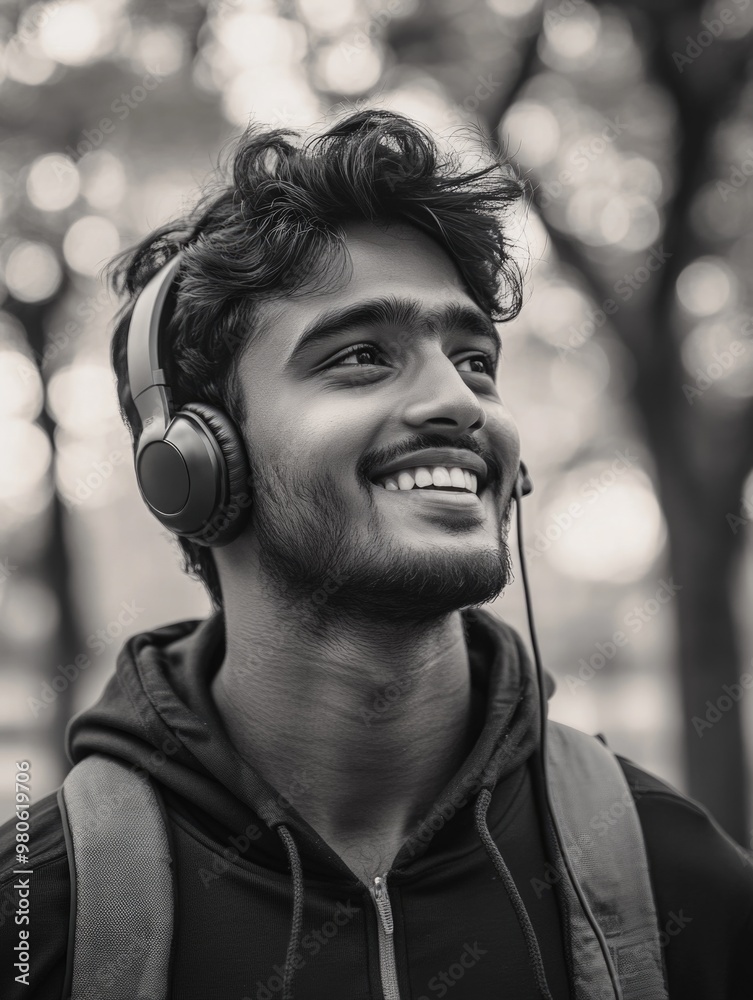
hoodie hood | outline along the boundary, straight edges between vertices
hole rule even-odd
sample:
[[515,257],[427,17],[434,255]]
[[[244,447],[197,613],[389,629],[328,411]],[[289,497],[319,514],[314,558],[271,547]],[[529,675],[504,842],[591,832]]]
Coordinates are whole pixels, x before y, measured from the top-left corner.
[[[296,836],[313,874],[351,873],[289,802],[238,754],[225,732],[211,696],[210,684],[225,654],[225,623],[221,609],[206,619],[179,622],[130,637],[120,651],[115,672],[97,703],[71,720],[67,735],[67,754],[73,765],[95,751],[114,756],[151,775],[154,779],[206,815],[209,829],[236,831],[260,820],[270,833],[283,824]],[[435,838],[434,829],[444,827],[449,807],[460,819],[462,808],[483,789],[492,789],[524,764],[538,744],[540,733],[537,677],[518,633],[488,612],[476,609],[463,612],[473,688],[485,705],[484,724],[475,746],[393,862],[399,870],[421,859]],[[263,836],[259,845],[266,863],[279,870],[287,868],[278,835]],[[556,686],[553,677],[544,671],[546,695],[550,698]]]

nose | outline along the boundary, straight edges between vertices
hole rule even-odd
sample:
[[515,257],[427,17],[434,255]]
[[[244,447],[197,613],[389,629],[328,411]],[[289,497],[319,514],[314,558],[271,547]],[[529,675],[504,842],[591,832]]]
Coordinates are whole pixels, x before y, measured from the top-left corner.
[[464,381],[453,362],[445,355],[440,346],[435,345],[433,349],[417,361],[417,370],[403,413],[404,422],[417,430],[461,434],[480,430],[486,422],[486,413],[476,395]]

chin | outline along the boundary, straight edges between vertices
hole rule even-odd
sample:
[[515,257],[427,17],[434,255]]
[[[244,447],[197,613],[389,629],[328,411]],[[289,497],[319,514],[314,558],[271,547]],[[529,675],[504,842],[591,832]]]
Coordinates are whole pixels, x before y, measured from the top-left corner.
[[403,548],[382,547],[378,552],[365,553],[357,571],[344,574],[345,583],[334,602],[371,618],[385,618],[397,622],[430,622],[461,609],[486,603],[497,597],[511,580],[511,566],[507,547],[502,545],[497,548],[486,548],[475,551],[454,547],[437,547],[424,552]]
[[362,510],[354,510],[336,483],[325,477],[313,484],[304,478],[288,485],[269,468],[259,473],[260,488],[251,523],[257,536],[261,569],[283,601],[295,608],[296,614],[311,617],[312,625],[331,614],[382,621],[427,623],[466,607],[485,603],[497,597],[511,579],[509,552],[506,543],[510,506],[500,519],[482,509],[465,512],[432,507],[430,515],[424,505],[407,520],[393,514],[389,517],[372,502],[364,518]]

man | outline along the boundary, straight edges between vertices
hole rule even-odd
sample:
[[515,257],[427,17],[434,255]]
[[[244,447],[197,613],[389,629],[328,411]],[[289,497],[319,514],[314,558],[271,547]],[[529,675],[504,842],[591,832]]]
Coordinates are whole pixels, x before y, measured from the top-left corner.
[[[294,146],[282,133],[251,131],[239,142],[230,183],[202,201],[190,219],[165,227],[145,240],[120,268],[120,285],[130,296],[112,343],[122,409],[138,443],[142,431],[128,384],[126,341],[134,299],[165,262],[177,260],[161,361],[174,410],[193,403],[235,464],[234,499],[197,535],[179,537],[188,568],[206,583],[217,609],[208,620],[176,623],[129,639],[102,700],[74,720],[67,739],[73,763],[101,752],[150,777],[163,805],[175,882],[170,987],[177,1000],[437,998],[470,999],[596,996],[575,979],[572,928],[563,916],[564,881],[552,862],[536,761],[540,727],[536,679],[521,642],[510,628],[476,607],[495,598],[509,581],[508,527],[521,464],[517,431],[495,384],[500,352],[494,322],[516,314],[522,297],[500,210],[520,196],[519,185],[496,166],[470,175],[439,159],[431,139],[404,117],[366,111],[352,116],[308,146]],[[617,758],[630,790],[621,810],[639,816],[655,905],[655,923],[671,998],[744,998],[753,985],[753,866],[701,807],[625,759]],[[51,795],[32,809],[33,922],[29,985],[19,985],[7,961],[2,971],[3,997],[59,998],[65,992],[72,879],[59,802]],[[98,969],[91,995],[105,996],[158,945],[147,933],[126,942],[117,962]],[[2,830],[3,899],[14,899],[13,826]],[[4,905],[3,941],[6,956],[18,940]],[[592,829],[616,824],[617,808],[592,817]]]

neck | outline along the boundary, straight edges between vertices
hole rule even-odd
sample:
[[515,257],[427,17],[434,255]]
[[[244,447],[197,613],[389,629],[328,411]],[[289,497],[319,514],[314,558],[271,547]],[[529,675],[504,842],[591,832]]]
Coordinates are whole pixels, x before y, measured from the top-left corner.
[[419,822],[471,750],[481,724],[472,702],[468,657],[459,611],[427,624],[391,623],[326,611],[326,603],[309,616],[299,602],[291,607],[258,575],[249,575],[247,563],[242,577],[222,579],[227,652],[212,685],[212,694],[227,731],[237,749],[336,851],[356,869],[355,856],[373,875],[387,869],[408,833]]

